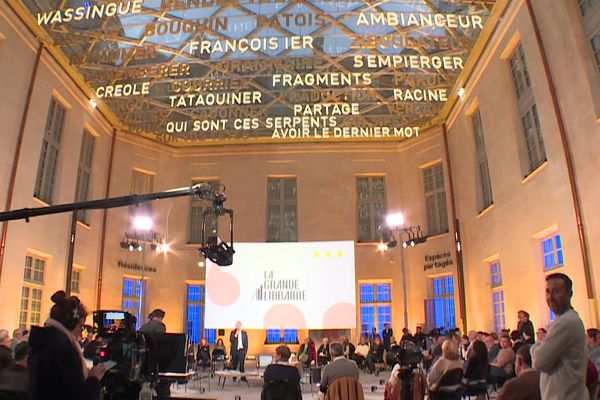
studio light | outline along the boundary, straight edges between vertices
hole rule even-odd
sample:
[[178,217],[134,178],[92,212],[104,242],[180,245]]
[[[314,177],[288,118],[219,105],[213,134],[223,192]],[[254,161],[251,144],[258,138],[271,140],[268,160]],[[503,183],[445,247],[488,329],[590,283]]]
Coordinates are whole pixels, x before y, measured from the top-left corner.
[[140,253],[141,251],[142,253],[143,247],[140,243],[137,247],[137,249]]
[[396,213],[392,214],[388,214],[386,217],[386,223],[388,227],[393,228],[401,226],[404,224],[404,217],[402,213]]
[[386,251],[388,249],[388,245],[386,243],[382,242],[381,241],[378,245],[378,250],[381,251]]
[[152,228],[152,220],[150,217],[146,216],[136,216],[134,219],[134,227],[136,230],[143,231],[150,231]]
[[129,247],[129,251],[132,251],[130,252],[134,251],[134,247],[133,243],[130,243],[128,249]]

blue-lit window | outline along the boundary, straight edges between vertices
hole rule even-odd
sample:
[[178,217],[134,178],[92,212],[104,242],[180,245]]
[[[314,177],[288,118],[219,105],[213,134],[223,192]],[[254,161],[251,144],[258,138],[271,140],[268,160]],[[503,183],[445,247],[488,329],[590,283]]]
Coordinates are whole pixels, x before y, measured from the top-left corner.
[[205,306],[204,302],[205,296],[205,285],[188,285],[187,290],[187,311],[186,330],[192,343],[199,343],[202,337],[205,337],[209,344],[214,344],[216,341],[216,329],[205,329]]
[[296,344],[298,343],[298,333],[296,329],[268,329],[265,344],[277,344],[281,343]]
[[434,278],[433,281],[433,292],[434,296],[441,296],[443,295],[443,291],[442,278]]
[[361,336],[367,336],[370,334],[375,323],[375,307],[371,305],[366,306],[362,305],[360,309],[361,309]]
[[542,240],[542,248],[544,264],[544,270],[548,270],[556,268],[563,266],[564,262],[562,248],[561,240],[559,234],[555,234]]
[[492,292],[493,302],[494,321],[494,325],[496,333],[498,333],[506,327],[505,318],[504,294],[503,290],[496,290]]
[[385,323],[391,324],[391,283],[366,283],[360,285],[360,315],[361,325],[360,327],[361,335],[370,335],[373,327],[377,327],[379,333],[381,332]]
[[380,302],[390,302],[390,285],[391,284],[388,283],[384,284],[377,284],[377,301]]
[[382,306],[378,306],[377,308],[377,312],[378,332],[382,332],[384,328],[384,323],[390,324],[391,322],[391,306],[389,305],[386,305]]
[[455,313],[454,290],[453,275],[447,275],[447,276],[432,278],[433,300],[433,318],[434,326],[438,328],[450,329],[455,327]]
[[[136,329],[140,329],[140,320],[141,320],[139,312],[140,310],[140,304],[139,300],[142,286],[142,281],[138,279],[128,278],[124,278],[123,281],[122,304],[122,309],[130,313],[135,316],[136,320]],[[142,312],[144,312],[144,304],[141,305]],[[144,302],[146,298],[144,293],[143,300]]]
[[374,298],[374,285],[372,284],[361,284],[360,287],[360,302],[363,303],[371,303],[375,301]]
[[287,343],[297,343],[298,341],[298,331],[295,329],[284,329],[284,342]]
[[501,265],[499,260],[498,260],[496,261],[495,261],[490,264],[491,282],[491,286],[493,287],[497,287],[502,285],[502,280]]
[[444,277],[443,281],[444,283],[444,294],[447,295],[453,295],[454,293],[453,276],[449,275],[449,276]]

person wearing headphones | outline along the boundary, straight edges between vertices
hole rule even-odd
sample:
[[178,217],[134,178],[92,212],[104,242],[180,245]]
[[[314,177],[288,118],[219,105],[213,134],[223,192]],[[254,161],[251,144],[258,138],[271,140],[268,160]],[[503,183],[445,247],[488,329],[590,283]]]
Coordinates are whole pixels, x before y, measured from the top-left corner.
[[29,339],[30,349],[28,361],[30,400],[100,400],[101,388],[100,382],[105,372],[105,365],[101,364],[95,366],[91,369],[87,369],[78,340],[88,312],[76,296],[67,296],[64,291],[58,291],[51,298],[53,305],[50,312],[50,318],[45,322],[43,327],[32,327]]

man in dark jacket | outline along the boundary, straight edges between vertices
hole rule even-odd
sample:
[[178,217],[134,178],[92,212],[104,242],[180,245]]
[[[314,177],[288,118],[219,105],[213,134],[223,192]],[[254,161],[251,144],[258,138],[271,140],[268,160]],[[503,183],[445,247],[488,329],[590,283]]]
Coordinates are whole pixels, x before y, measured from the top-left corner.
[[149,318],[148,316],[149,321],[144,324],[140,329],[140,333],[146,334],[153,333],[166,333],[166,325],[162,322],[166,313],[160,309],[156,309],[150,313]]
[[388,323],[384,323],[384,330],[382,331],[383,341],[384,347],[386,351],[390,351],[390,339],[394,334],[392,329],[390,328]]
[[242,324],[239,320],[236,323],[236,329],[230,333],[231,355],[231,369],[233,370],[237,369],[239,362],[239,371],[243,373],[245,372],[244,365],[247,352],[248,348],[248,339],[247,332],[242,330]]
[[0,371],[0,393],[7,393],[27,396],[29,383],[27,365],[27,361],[29,350],[29,346],[28,342],[21,342],[15,346],[15,361],[13,365]]
[[[535,330],[533,324],[529,318],[529,313],[523,310],[518,310],[518,318],[519,320],[517,329],[520,337],[527,344],[535,344]],[[527,335],[524,338],[524,332]]]

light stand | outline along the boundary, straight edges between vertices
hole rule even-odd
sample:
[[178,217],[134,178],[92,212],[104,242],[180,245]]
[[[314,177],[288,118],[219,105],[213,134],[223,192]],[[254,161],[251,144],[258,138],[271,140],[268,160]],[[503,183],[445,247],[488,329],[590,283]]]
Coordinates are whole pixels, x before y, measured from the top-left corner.
[[[412,248],[417,244],[425,242],[427,238],[422,231],[420,225],[403,227],[404,222],[404,218],[402,214],[391,214],[386,217],[386,226],[380,227],[382,235],[382,241],[379,248],[384,251],[397,245],[398,241],[394,237],[395,232],[400,243],[401,267],[403,295],[403,306],[404,328],[408,328],[408,309],[406,277],[405,254],[405,248],[410,245]],[[404,241],[404,234],[408,235],[407,241]],[[383,242],[387,239],[387,243]]]

